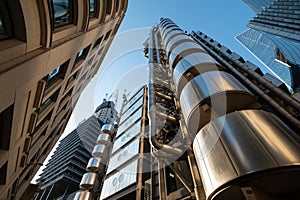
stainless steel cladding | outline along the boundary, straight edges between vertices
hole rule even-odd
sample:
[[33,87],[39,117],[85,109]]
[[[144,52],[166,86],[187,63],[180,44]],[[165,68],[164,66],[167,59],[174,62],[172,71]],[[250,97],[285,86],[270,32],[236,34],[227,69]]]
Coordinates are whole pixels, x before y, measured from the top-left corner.
[[209,54],[202,52],[196,52],[188,55],[184,57],[177,63],[173,72],[173,80],[175,84],[177,91],[179,97],[183,88],[186,84],[188,82],[193,78],[196,76],[205,72],[212,71],[218,71],[223,70],[221,66],[218,64],[216,60],[212,58]]
[[113,125],[111,124],[104,124],[102,127],[101,131],[104,133],[106,133],[111,134],[113,130]]
[[98,157],[94,157],[90,158],[86,168],[87,173],[88,172],[96,172],[100,170],[102,165],[101,160],[102,162],[102,159]]
[[92,194],[88,191],[78,191],[75,196],[73,200],[92,200]]
[[104,154],[107,147],[105,144],[98,144],[96,146],[95,144],[92,154],[94,157],[103,157]]
[[299,139],[292,130],[287,127],[278,117],[268,112],[257,110],[245,110],[231,113],[213,120],[199,131],[193,144],[193,148],[206,193],[207,199],[230,200],[245,199],[242,192],[245,185],[271,196],[279,196],[288,192],[296,191],[300,189],[299,181],[300,179],[300,150]]
[[97,139],[97,144],[106,144],[110,142],[111,138],[111,136],[109,134],[105,133],[100,133]]
[[92,172],[87,172],[89,173],[85,173],[82,178],[80,184],[80,189],[85,190],[87,190],[95,188],[97,184],[98,179],[97,178],[97,174]]
[[180,96],[180,101],[184,117],[188,128],[191,134],[195,134],[207,123],[211,120],[217,117],[225,114],[232,111],[237,110],[244,108],[255,101],[254,97],[249,90],[245,87],[231,75],[225,72],[221,71],[210,71],[197,76],[193,79],[184,87]]

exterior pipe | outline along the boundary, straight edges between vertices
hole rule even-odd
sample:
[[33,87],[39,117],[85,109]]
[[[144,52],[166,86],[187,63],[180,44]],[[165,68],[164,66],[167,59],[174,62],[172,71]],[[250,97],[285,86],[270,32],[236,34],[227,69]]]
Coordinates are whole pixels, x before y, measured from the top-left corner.
[[[149,75],[149,80],[150,82],[148,88],[149,86],[149,100],[148,104],[149,104],[148,108],[149,115],[148,115],[150,119],[149,121],[150,125],[150,143],[154,150],[154,152],[157,152],[158,150],[162,150],[164,155],[169,154],[170,156],[174,156],[179,157],[184,153],[181,149],[172,147],[168,145],[159,143],[155,137],[156,133],[156,112],[153,108],[152,106],[155,106],[155,99],[154,78],[154,69],[155,65],[154,60],[154,47],[155,47],[153,42],[154,38],[154,28],[153,28],[150,34],[149,47],[149,68],[150,66]],[[155,156],[159,156],[159,154],[154,154]]]
[[165,167],[162,160],[159,160],[158,163],[158,167],[159,167],[158,171],[159,179],[159,192],[160,200],[165,200],[167,199],[166,184],[165,179],[166,181],[165,171],[164,167]]
[[[286,119],[293,124],[298,131],[300,130],[300,121],[292,115],[287,111],[280,105],[270,97],[254,84],[249,80],[244,77],[244,75],[232,66],[220,56],[212,50],[207,47],[204,43],[198,40],[197,40],[204,48],[216,58],[222,62],[228,69],[238,77],[262,98],[279,113]],[[248,69],[247,71],[250,75],[251,72],[253,78],[257,76],[257,81],[259,77],[261,82],[261,77],[256,73]],[[285,94],[283,95],[286,101],[288,99],[292,102],[292,98],[288,97],[289,98],[285,97],[288,95]],[[295,106],[294,103],[290,103],[292,104],[289,106]],[[272,85],[272,86],[278,90],[275,91],[279,90],[279,89]],[[280,94],[283,94],[282,90],[281,92],[280,90]],[[300,111],[300,108],[295,108]],[[269,83],[265,85],[269,85],[271,83]]]

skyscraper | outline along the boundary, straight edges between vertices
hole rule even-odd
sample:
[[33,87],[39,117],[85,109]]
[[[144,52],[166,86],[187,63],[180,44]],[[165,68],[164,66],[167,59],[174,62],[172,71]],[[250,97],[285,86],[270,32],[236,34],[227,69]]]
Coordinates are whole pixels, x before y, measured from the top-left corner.
[[299,39],[300,31],[300,21],[299,23],[300,15],[299,11],[300,7],[300,2],[296,0],[275,0],[274,3],[267,7],[255,17],[248,23],[248,27],[253,29],[258,30],[279,36],[300,42],[300,37]]
[[116,112],[113,101],[104,101],[96,110],[93,115],[79,124],[77,128],[60,141],[58,148],[55,151],[49,162],[38,180],[42,182],[41,190],[36,200],[43,200],[63,198],[78,190],[78,187],[83,174],[84,174],[94,146],[96,143],[98,135],[101,131],[102,123],[112,123],[116,116]]
[[269,69],[277,75],[286,85],[294,90],[299,90],[300,82],[298,78],[300,74],[300,60],[299,53],[300,49],[299,32],[297,32],[299,25],[297,21],[300,17],[300,15],[297,13],[300,8],[300,4],[298,1],[282,0],[275,0],[268,7],[266,2],[262,5],[259,6],[255,1],[245,1],[251,8],[255,5],[261,9],[257,16],[248,23],[249,30],[242,33],[235,38],[240,42],[252,53]]
[[266,9],[268,7],[274,2],[277,0],[243,0],[254,12],[258,14],[259,13]]
[[23,2],[16,0],[5,0],[0,2],[0,55],[1,59],[0,64],[0,161],[0,199],[20,199],[29,185],[30,181],[62,133],[81,92],[98,70],[101,63],[119,27],[127,8],[127,0],[76,1],[72,0],[29,1]]
[[[152,198],[167,199],[205,199],[248,199],[252,198],[263,199],[269,198],[290,199],[297,199],[297,178],[300,174],[299,157],[300,146],[299,137],[300,124],[299,117],[292,112],[300,113],[300,99],[296,100],[264,78],[258,67],[246,61],[240,56],[223,45],[201,32],[192,32],[191,36],[186,34],[174,23],[169,19],[162,18],[159,25],[152,28],[145,50],[146,55],[149,59],[150,76],[149,89],[149,108],[157,107],[155,112],[149,112],[149,137],[151,141],[152,153],[158,160],[158,184],[159,196],[156,191],[157,180],[153,179],[150,182],[152,186]],[[168,124],[171,120],[176,129],[160,128],[163,126],[152,126],[153,123]],[[279,151],[272,151],[281,149],[281,145],[289,148]],[[295,181],[284,181],[288,176]],[[163,114],[157,110],[162,107]],[[175,106],[169,103],[175,100]],[[162,96],[159,91],[164,91]],[[291,111],[286,104],[291,106]]]
[[[299,95],[292,95],[278,87],[268,80],[259,68],[225,46],[201,32],[194,32],[187,34],[168,18],[161,18],[160,23],[152,28],[145,44],[144,52],[149,61],[149,83],[143,90],[134,94],[132,98],[125,106],[120,121],[105,177],[100,199],[192,199],[205,200],[284,199],[295,199],[299,198],[300,158],[300,119],[300,100]],[[99,173],[98,168],[91,173],[87,173],[80,183],[84,191],[77,193],[75,200],[91,200],[100,192],[96,189],[99,184],[98,179]],[[101,145],[95,149],[94,157],[102,158],[105,154],[105,145]]]

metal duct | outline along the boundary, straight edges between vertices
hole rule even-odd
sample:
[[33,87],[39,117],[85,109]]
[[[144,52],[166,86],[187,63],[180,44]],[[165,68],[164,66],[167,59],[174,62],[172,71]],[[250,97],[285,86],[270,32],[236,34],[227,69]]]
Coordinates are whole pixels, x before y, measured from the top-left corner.
[[291,192],[300,191],[299,179],[300,181],[300,171],[299,167],[300,163],[300,148],[299,137],[290,129],[276,116],[268,112],[257,110],[244,110],[231,113],[214,120],[201,129],[197,135],[193,144],[193,148],[208,200],[234,200],[245,199],[247,196],[244,191],[246,186],[247,191],[253,192],[258,199],[267,199],[265,198],[258,198],[261,192],[270,196],[282,196],[282,199],[286,199],[284,195]]
[[94,157],[102,157],[104,154],[107,146],[104,144],[98,144],[96,146],[95,144],[92,154]]
[[88,190],[94,188],[97,180],[97,174],[92,172],[87,172],[89,173],[85,173],[82,178],[80,184],[80,189],[84,190]]
[[111,134],[113,130],[113,125],[111,124],[104,124],[101,129],[102,132],[104,133]]
[[203,126],[211,120],[219,116],[221,116],[227,113],[247,107],[255,101],[254,97],[249,90],[245,87],[231,75],[225,72],[219,71],[211,71],[199,75],[190,81],[183,89],[180,97],[180,101],[184,117],[188,128],[191,134],[195,135]]
[[92,194],[88,191],[78,191],[75,196],[73,200],[92,200]]
[[102,159],[98,157],[93,157],[91,158],[90,158],[86,168],[87,173],[88,172],[95,172],[99,171],[102,165],[101,163]]

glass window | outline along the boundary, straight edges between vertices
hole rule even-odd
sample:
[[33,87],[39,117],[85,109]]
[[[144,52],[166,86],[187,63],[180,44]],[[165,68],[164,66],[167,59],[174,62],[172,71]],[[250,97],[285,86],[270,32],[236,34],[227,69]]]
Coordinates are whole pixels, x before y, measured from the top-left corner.
[[9,150],[11,133],[11,129],[13,117],[14,107],[14,103],[4,110],[5,111],[0,112],[0,148],[2,149]]
[[0,183],[1,185],[5,185],[6,183],[7,172],[7,168],[8,162],[6,162],[2,167],[1,165],[0,172]]
[[75,64],[82,60],[86,58],[89,51],[90,46],[87,47],[78,52],[75,60]]
[[74,23],[73,22],[72,18],[73,12],[72,4],[70,0],[49,0],[52,2],[50,3],[52,6],[52,15],[54,29],[68,24]]
[[89,0],[89,7],[90,5],[89,10],[90,10],[89,17],[91,18],[96,17],[96,5],[94,0]]
[[59,79],[63,79],[68,65],[69,61],[66,62],[56,68],[45,77],[44,76],[44,80],[46,80],[46,88],[48,88]]
[[0,40],[7,39],[11,37],[12,37],[12,27],[10,17],[7,10],[8,10],[8,7],[5,1],[1,1],[0,4]]
[[111,14],[112,6],[112,0],[106,0],[106,14],[109,15]]
[[97,48],[100,44],[103,38],[103,36],[102,36],[96,40],[93,46],[93,49]]

